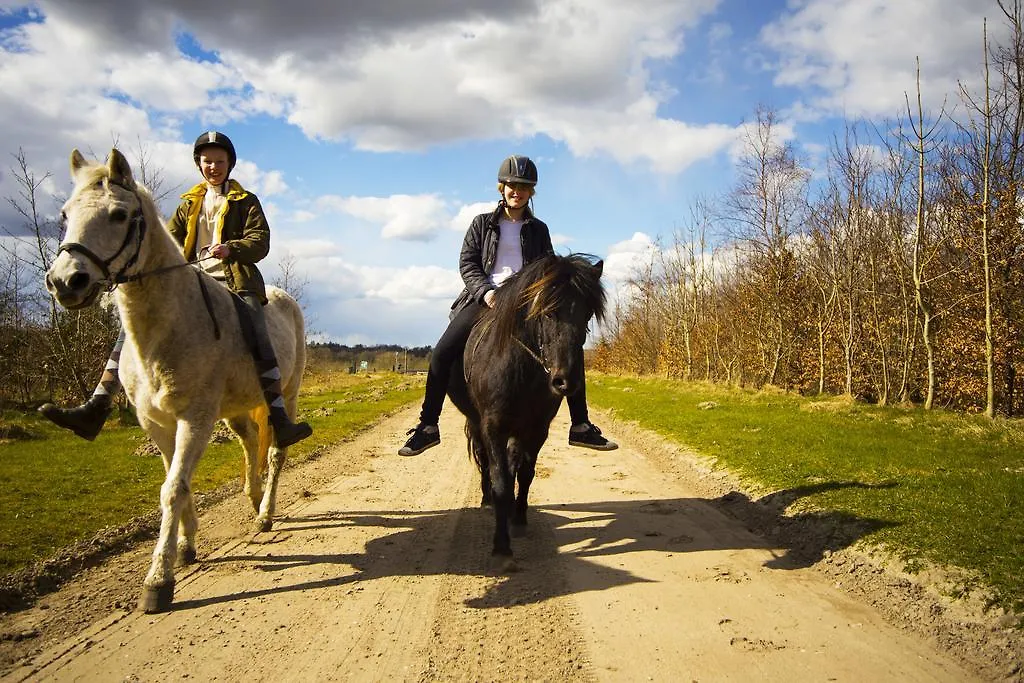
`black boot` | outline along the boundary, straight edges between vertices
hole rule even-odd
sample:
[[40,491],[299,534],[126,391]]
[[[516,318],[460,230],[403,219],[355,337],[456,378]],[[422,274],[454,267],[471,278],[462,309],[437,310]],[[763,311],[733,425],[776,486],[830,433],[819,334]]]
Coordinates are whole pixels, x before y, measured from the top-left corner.
[[269,420],[274,432],[275,442],[278,448],[285,448],[312,435],[312,428],[305,422],[293,423],[283,408],[271,406]]
[[45,417],[60,427],[71,430],[77,435],[92,442],[102,429],[107,418],[112,411],[112,402],[109,395],[93,395],[85,404],[71,409],[60,408],[52,403],[47,403],[39,407],[39,412]]

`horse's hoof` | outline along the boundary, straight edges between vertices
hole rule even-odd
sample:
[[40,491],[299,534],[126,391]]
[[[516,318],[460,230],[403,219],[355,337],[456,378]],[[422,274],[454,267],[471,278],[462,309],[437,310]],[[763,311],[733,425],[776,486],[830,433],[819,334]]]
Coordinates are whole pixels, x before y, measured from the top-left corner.
[[138,602],[138,609],[143,612],[148,613],[154,613],[163,612],[169,610],[173,600],[174,584],[172,581],[171,583],[155,587],[148,587],[144,586]]
[[483,497],[480,503],[480,507],[484,508],[489,507],[492,505],[491,499],[487,497]]
[[272,530],[273,526],[273,518],[257,518],[255,525],[258,532],[268,532]]
[[182,566],[186,566],[194,564],[197,562],[197,553],[195,548],[185,548],[178,551],[177,565]]

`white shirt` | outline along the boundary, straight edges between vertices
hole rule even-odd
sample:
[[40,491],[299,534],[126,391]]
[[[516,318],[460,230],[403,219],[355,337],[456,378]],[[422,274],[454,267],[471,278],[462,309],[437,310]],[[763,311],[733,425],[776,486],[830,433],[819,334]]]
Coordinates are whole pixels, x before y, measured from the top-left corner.
[[521,237],[522,220],[515,221],[503,218],[499,219],[500,235],[496,253],[496,258],[491,275],[491,281],[495,286],[499,286],[509,277],[522,268],[523,264]]
[[[218,219],[222,211],[225,210],[226,196],[220,191],[227,186],[212,186],[208,185],[197,226],[197,252],[200,258],[209,256],[209,247],[220,242],[221,238],[220,231],[223,222]],[[204,270],[216,278],[225,279],[223,262],[219,259],[211,258],[199,264]]]

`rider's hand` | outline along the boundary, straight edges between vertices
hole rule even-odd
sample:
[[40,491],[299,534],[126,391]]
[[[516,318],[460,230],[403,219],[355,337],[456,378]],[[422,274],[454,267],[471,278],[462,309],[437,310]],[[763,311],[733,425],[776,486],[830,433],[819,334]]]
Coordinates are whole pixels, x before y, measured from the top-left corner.
[[210,247],[210,254],[215,257],[222,260],[228,258],[230,255],[231,250],[229,246],[225,244],[217,244]]
[[493,308],[494,306],[495,290],[492,289],[487,291],[484,296],[484,302],[488,307]]

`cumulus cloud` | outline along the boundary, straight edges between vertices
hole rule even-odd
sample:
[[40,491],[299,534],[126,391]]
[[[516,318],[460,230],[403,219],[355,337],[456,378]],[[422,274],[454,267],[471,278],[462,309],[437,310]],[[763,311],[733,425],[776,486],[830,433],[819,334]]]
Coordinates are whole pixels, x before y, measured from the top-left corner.
[[464,233],[469,227],[472,221],[478,214],[493,212],[497,205],[497,200],[490,202],[478,202],[461,206],[451,221],[449,225],[452,230],[457,232]]
[[[61,108],[69,91],[112,94],[162,116],[187,113],[222,121],[260,113],[286,117],[312,138],[347,140],[364,150],[410,150],[458,140],[541,134],[566,143],[576,154],[609,154],[620,161],[649,163],[656,171],[676,173],[727,144],[729,128],[694,126],[658,114],[664,99],[674,93],[651,76],[653,65],[682,53],[685,33],[714,11],[721,0],[650,0],[640,4],[606,0],[458,0],[425,0],[409,5],[363,0],[343,3],[281,2],[119,1],[38,0],[45,21],[18,28],[19,64],[8,67],[31,83],[41,110]],[[210,55],[200,60],[181,53],[176,42],[184,30]],[[509,78],[515,78],[514,97],[510,97]]]
[[428,241],[448,225],[450,221],[445,203],[439,196],[432,194],[417,195],[397,194],[386,197],[345,197],[334,195],[323,196],[316,201],[317,206],[326,210],[333,209],[381,226],[381,234],[382,238],[412,241]]
[[[958,80],[977,83],[981,65],[982,18],[997,15],[995,4],[986,0],[922,0],[915,2],[890,2],[886,0],[808,0],[791,6],[792,10],[762,29],[761,37],[765,45],[777,53],[775,85],[801,88],[810,94],[801,113],[806,119],[821,115],[886,116],[899,114],[905,107],[904,92],[915,93],[916,57],[921,59],[923,96],[930,107],[941,106],[945,98],[957,96]],[[993,41],[1006,32],[1005,28],[990,20],[989,35]]]
[[614,294],[621,291],[630,279],[637,273],[638,269],[650,263],[652,258],[656,254],[657,247],[649,235],[642,232],[635,232],[630,239],[614,244],[609,248],[607,256],[604,260],[603,278],[610,291]]

